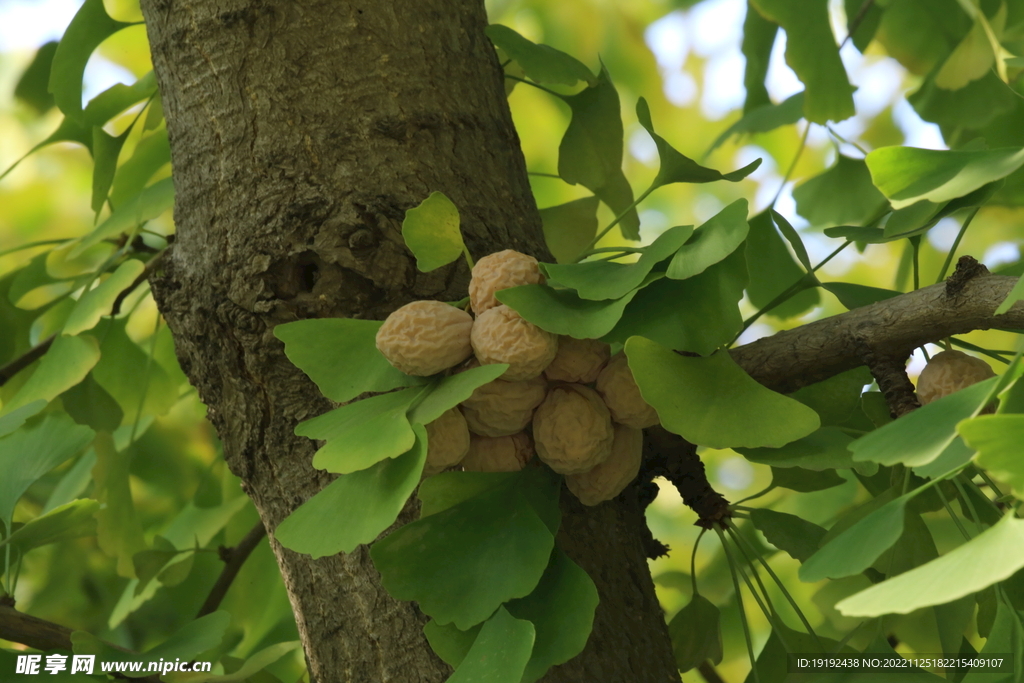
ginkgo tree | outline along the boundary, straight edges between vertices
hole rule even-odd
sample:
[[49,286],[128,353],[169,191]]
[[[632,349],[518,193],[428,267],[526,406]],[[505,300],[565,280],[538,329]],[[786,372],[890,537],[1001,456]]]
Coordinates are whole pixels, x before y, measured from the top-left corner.
[[[26,653],[95,655],[98,661],[210,661],[211,672],[167,672],[165,681],[554,681],[787,680],[793,654],[947,655],[909,668],[912,679],[1020,681],[1024,667],[1024,492],[1022,356],[1017,336],[1024,327],[1020,260],[993,274],[963,249],[984,220],[1002,220],[1015,240],[1024,199],[1024,3],[1014,0],[748,0],[743,28],[745,106],[705,150],[682,138],[665,101],[627,82],[627,62],[559,49],[515,30],[514,11],[467,0],[345,5],[317,0],[238,2],[144,0],[139,7],[85,0],[58,43],[43,45],[19,78],[14,94],[54,129],[29,149],[24,161],[68,143],[88,152],[90,175],[74,235],[21,241],[0,253],[0,640],[0,670],[15,681]],[[538,257],[544,281],[498,290],[496,300],[545,333],[606,343],[625,363],[660,424],[645,430],[640,474],[614,499],[585,507],[539,458],[516,472],[448,471],[424,478],[429,425],[506,372],[502,362],[414,377],[392,366],[374,343],[384,318],[405,303],[426,298],[464,309],[473,261],[507,248]],[[947,150],[848,140],[834,126],[858,113],[842,50],[889,56],[918,77],[908,105],[941,130]],[[837,153],[792,190],[797,217],[755,198],[753,179],[770,153],[740,162],[721,154],[741,141],[794,137],[783,187],[793,178],[812,129],[831,136]],[[930,344],[990,360],[994,376],[921,406],[905,366],[910,355]],[[92,54],[144,27],[152,68],[83,102],[83,77]],[[694,223],[651,229],[647,209],[672,193],[701,191],[729,199]],[[709,478],[705,463],[724,450],[758,466],[763,485],[734,502]],[[828,263],[899,252],[894,285],[829,276]],[[673,488],[697,528],[687,547],[667,546],[652,531]],[[804,90],[773,102],[766,85],[774,46],[785,35],[785,58]],[[523,90],[564,118],[558,132],[512,125]],[[657,171],[636,174],[624,151],[634,133],[650,141]],[[940,254],[928,253],[930,231],[953,221],[957,238]],[[767,321],[780,331],[752,342],[745,333]],[[826,515],[799,501],[836,499]],[[106,679],[57,669],[55,680]],[[18,179],[23,160],[13,160],[0,184]],[[832,671],[800,677],[834,681]]]

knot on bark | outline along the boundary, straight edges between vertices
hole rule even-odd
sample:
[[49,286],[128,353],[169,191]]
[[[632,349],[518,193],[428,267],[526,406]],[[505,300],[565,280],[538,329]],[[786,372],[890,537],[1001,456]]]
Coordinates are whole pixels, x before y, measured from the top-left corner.
[[974,278],[991,274],[985,265],[980,263],[973,256],[965,255],[958,260],[954,273],[949,276],[945,283],[945,293],[948,298],[954,298],[960,295],[967,282]]

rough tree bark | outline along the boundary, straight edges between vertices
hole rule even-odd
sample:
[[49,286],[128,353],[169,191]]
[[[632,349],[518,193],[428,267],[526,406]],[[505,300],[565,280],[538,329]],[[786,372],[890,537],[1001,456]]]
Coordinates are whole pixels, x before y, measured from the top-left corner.
[[[301,318],[337,316],[380,319],[399,305],[418,298],[458,299],[464,294],[469,275],[462,265],[425,275],[417,272],[399,234],[404,212],[436,189],[445,192],[460,209],[467,244],[476,257],[507,247],[543,256],[541,231],[493,49],[483,34],[486,21],[482,0],[390,0],[362,3],[327,0],[142,0],[170,137],[176,190],[177,241],[161,272],[151,279],[153,291],[173,333],[181,365],[198,390],[223,441],[226,458],[270,530],[330,480],[311,467],[312,443],[292,435],[295,423],[330,408],[312,383],[286,360],[273,326]],[[451,670],[432,654],[420,631],[425,618],[411,604],[395,602],[382,589],[365,549],[317,561],[273,545],[292,602],[313,681],[441,681]],[[601,597],[593,634],[583,655],[547,675],[546,681],[678,681],[667,632],[641,546],[642,511],[623,502],[587,511],[567,500],[560,543],[595,580]],[[416,515],[411,504],[398,520],[403,524]]]

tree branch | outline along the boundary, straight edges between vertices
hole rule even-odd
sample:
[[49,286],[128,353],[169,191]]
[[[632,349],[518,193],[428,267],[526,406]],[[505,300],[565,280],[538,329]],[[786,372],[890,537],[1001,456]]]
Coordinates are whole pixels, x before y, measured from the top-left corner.
[[[22,644],[44,652],[53,650],[74,651],[71,636],[73,629],[20,612],[7,604],[0,604],[0,639]],[[159,676],[147,676],[128,679],[145,683],[161,683]],[[125,653],[135,655],[134,651],[103,641],[105,645]],[[117,678],[129,678],[121,674],[114,673]]]
[[[43,356],[47,352],[58,335],[54,334],[0,368],[0,388],[4,385],[18,373]],[[161,262],[170,247],[167,247],[147,262],[142,272],[129,287],[122,291],[114,301],[110,315],[117,315],[125,298],[150,277],[155,269]]]
[[259,521],[234,548],[221,547],[219,551],[221,559],[225,562],[225,566],[199,611],[196,618],[200,618],[217,610],[231,585],[247,558],[266,535],[266,530],[262,521]]
[[[953,275],[947,281],[776,334],[731,350],[732,358],[759,383],[776,391],[788,393],[863,364],[862,354],[864,342],[875,348],[885,348],[890,356],[905,357],[915,348],[949,336],[985,329],[1024,330],[1024,302],[1018,302],[1006,313],[996,317],[995,312],[1019,278],[981,273],[971,277]],[[957,271],[966,275],[970,261],[962,259]]]
[[22,355],[14,359],[0,368],[0,388],[4,385],[12,378],[21,371],[43,356],[47,352],[58,335],[54,334],[30,349]]

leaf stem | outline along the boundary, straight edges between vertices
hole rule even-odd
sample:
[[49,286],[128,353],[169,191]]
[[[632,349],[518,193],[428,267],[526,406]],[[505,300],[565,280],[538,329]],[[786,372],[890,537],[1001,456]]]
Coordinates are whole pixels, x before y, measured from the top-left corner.
[[504,77],[519,82],[529,85],[548,93],[561,99],[565,99],[563,95],[557,92],[530,80],[509,74],[505,74]]
[[581,253],[573,262],[577,263],[586,257],[587,253],[594,248],[599,241],[627,215],[632,210],[641,202],[655,190],[657,186],[652,185],[619,214],[615,217],[613,221],[597,235],[586,245]]
[[732,346],[742,334],[746,330],[763,315],[789,298],[809,287],[804,283],[809,279],[817,281],[814,274],[854,241],[849,239],[827,256],[786,290],[777,296],[765,306],[745,321],[741,329],[727,346]]
[[945,496],[942,492],[941,487],[936,489],[939,496],[947,513],[966,541],[970,541],[971,537],[961,522]]
[[744,581],[765,615],[774,628],[777,626],[776,622],[781,623],[781,619],[771,600],[751,558],[739,544],[734,524],[730,524],[725,527],[726,534],[730,537],[749,567],[750,572],[757,584],[764,601],[761,600],[754,588],[753,584],[741,567],[741,571]]
[[6,250],[0,251],[0,257],[2,257],[20,251],[42,246],[46,246],[68,242],[71,238],[67,238],[65,239],[57,239],[36,241],[20,245]]
[[738,540],[747,545],[754,554],[756,558],[775,582],[807,630],[810,635],[814,638],[822,652],[826,652],[825,647],[792,596],[787,589],[785,585],[774,572],[766,560],[750,546],[749,542],[737,533],[733,534]]
[[736,509],[751,510],[755,508],[749,508],[739,505],[741,503],[758,498],[767,494],[776,488],[774,483],[761,491],[739,500],[731,506]]
[[782,193],[786,185],[789,181],[802,154],[805,148],[810,128],[812,124],[808,122],[803,133],[799,146],[775,195],[770,205],[772,207],[774,207]]
[[945,278],[948,271],[952,263],[953,258],[963,236],[979,211],[981,207],[976,207],[967,217],[963,223],[955,239],[953,244],[949,250],[939,273],[936,283],[942,282]]
[[533,176],[544,177],[548,178],[561,179],[560,175],[542,172],[528,171],[528,175]]
[[699,595],[697,584],[695,564],[697,551],[700,541],[707,530],[706,528],[702,528],[695,542],[691,555],[691,571],[692,593],[693,596]]
[[[747,650],[752,672],[754,683],[760,683],[753,647],[749,624],[744,610],[741,589],[733,562],[728,562],[735,593]],[[715,530],[719,537],[723,548],[727,554],[725,538],[721,529],[716,527]]]

